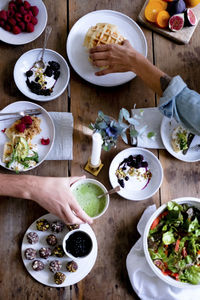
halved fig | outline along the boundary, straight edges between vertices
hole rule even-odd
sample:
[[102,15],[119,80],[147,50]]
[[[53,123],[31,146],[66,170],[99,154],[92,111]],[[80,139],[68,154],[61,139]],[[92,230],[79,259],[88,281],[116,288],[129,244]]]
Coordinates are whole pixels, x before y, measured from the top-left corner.
[[193,10],[189,8],[187,9],[186,9],[184,13],[185,17],[185,26],[192,26],[196,25],[197,21],[197,19],[193,11],[191,11]]
[[172,31],[177,31],[181,30],[184,26],[184,14],[175,14],[177,15],[173,15],[169,20],[169,29]]

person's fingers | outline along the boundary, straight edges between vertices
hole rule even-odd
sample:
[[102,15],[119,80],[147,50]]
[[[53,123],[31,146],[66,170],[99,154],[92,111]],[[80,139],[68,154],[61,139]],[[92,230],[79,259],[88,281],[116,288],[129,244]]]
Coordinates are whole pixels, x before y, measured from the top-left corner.
[[71,209],[75,212],[76,216],[82,220],[84,222],[90,224],[94,223],[93,222],[92,218],[88,216],[77,202],[78,201],[73,201],[76,199],[72,200],[71,204],[70,205]]
[[100,67],[107,66],[108,65],[108,61],[106,60],[100,60],[96,61],[92,61],[93,65],[98,66],[96,67]]
[[109,67],[109,68],[99,71],[95,73],[96,76],[100,76],[112,73],[114,72],[113,68]]
[[65,208],[63,206],[62,209],[62,220],[67,224],[80,224],[84,223],[83,220],[82,220],[78,217],[72,212],[70,207],[69,206],[68,204]]
[[107,45],[101,45],[90,49],[89,52],[91,53],[104,51],[108,51],[110,48],[109,44]]
[[69,179],[69,181],[70,185],[71,185],[77,181],[81,179],[85,179],[87,177],[84,175],[82,176],[76,176],[67,178]]
[[122,43],[122,45],[127,46],[131,46],[130,42],[128,40],[124,40]]
[[91,56],[89,56],[92,61],[98,60],[102,60],[106,58],[107,58],[107,53],[109,52],[96,52],[92,54],[89,55]]

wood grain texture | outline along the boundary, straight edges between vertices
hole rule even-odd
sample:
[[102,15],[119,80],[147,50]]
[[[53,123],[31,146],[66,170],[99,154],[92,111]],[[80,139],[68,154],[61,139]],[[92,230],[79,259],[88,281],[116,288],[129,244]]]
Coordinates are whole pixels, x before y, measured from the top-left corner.
[[[13,199],[2,197],[0,199],[0,225],[1,229],[0,242],[1,247],[0,250],[1,261],[0,280],[1,287],[0,290],[0,300],[30,300],[43,299],[47,300],[58,299],[62,300],[70,299],[70,288],[62,289],[49,288],[35,281],[28,273],[24,267],[21,257],[21,243],[25,232],[34,220],[47,212],[34,202],[20,199]],[[15,63],[20,56],[27,51],[34,48],[41,48],[44,36],[43,33],[38,39],[26,45],[18,46],[10,45],[0,42],[0,92],[1,96],[0,105],[0,109],[13,102],[21,100],[32,101],[19,92],[15,84],[13,78],[13,70]],[[52,49],[58,52],[66,58],[65,43],[67,35],[67,1],[59,1],[59,6],[52,0],[44,0],[48,14],[48,22],[53,28],[48,44],[48,48]],[[31,174],[45,176],[68,176],[68,161],[46,161],[32,171],[26,174]],[[37,102],[49,111],[67,111],[68,107],[68,102],[67,91],[57,99],[53,101],[45,103]],[[1,174],[8,172],[1,167],[0,170]]]
[[[104,299],[108,300],[115,299],[138,299],[130,285],[126,269],[126,257],[132,246],[138,238],[138,234],[136,228],[137,223],[146,206],[150,205],[154,202],[159,204],[159,193],[147,201],[137,202],[128,201],[116,195],[112,195],[109,208],[105,215],[94,222],[93,228],[97,237],[99,250],[97,260],[95,266],[87,277],[75,286],[72,287],[72,300],[85,299],[89,300],[94,299],[100,300]],[[113,88],[105,88],[99,87],[89,84],[72,71],[71,76],[71,110],[74,116],[75,123],[74,140],[74,158],[71,169],[72,175],[79,174],[84,174],[89,177],[93,177],[82,170],[91,152],[91,136],[86,134],[88,125],[96,119],[98,110],[100,110],[117,119],[120,108],[125,107],[130,110],[136,102],[138,107],[149,107],[155,105],[155,97],[153,93],[145,87],[139,78],[136,78],[127,84]],[[141,1],[134,1],[134,6],[131,1],[92,1],[94,2],[77,0],[75,1],[69,1],[70,20],[69,18],[70,28],[82,16],[91,11],[102,9],[109,9],[116,10],[128,15],[135,20],[137,15],[141,8]],[[116,149],[106,152],[102,152],[102,159],[104,166],[97,179],[103,183],[107,188],[111,187],[109,183],[108,172],[111,161],[118,152],[128,147],[120,141]],[[147,39],[149,52],[148,57],[152,62],[152,52],[151,35],[148,31],[144,30]]]
[[192,9],[195,14],[195,15],[197,18],[197,24],[194,26],[189,27],[185,27],[181,30],[176,32],[173,32],[166,28],[167,29],[162,29],[155,25],[147,21],[145,17],[145,9],[149,1],[150,0],[146,0],[142,9],[138,16],[138,18],[139,22],[148,28],[172,40],[180,44],[188,44],[197,26],[200,19],[200,5],[198,5]]

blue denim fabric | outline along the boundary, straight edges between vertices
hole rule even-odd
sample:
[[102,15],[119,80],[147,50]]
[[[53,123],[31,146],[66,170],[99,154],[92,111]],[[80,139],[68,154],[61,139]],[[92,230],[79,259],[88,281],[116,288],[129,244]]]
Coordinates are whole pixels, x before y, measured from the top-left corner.
[[175,76],[177,77],[173,77],[170,83],[164,92],[162,97],[160,99],[159,109],[162,114],[169,118],[175,118],[177,122],[182,124],[190,131],[195,134],[200,135],[200,94],[199,94],[193,90],[190,90],[181,78],[180,76]]

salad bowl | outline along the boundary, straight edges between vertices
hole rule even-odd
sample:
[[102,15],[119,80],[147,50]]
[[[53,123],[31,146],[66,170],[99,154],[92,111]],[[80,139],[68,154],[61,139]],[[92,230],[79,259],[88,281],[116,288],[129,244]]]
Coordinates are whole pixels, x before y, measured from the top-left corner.
[[[175,199],[165,204],[158,208],[148,221],[145,227],[143,238],[143,248],[146,259],[152,271],[162,280],[166,283],[174,287],[185,289],[188,288],[200,288],[200,269],[199,265],[200,253],[199,249],[200,247],[200,199],[191,197],[184,197]],[[188,207],[186,209],[185,203]],[[156,244],[159,245],[157,248]]]

